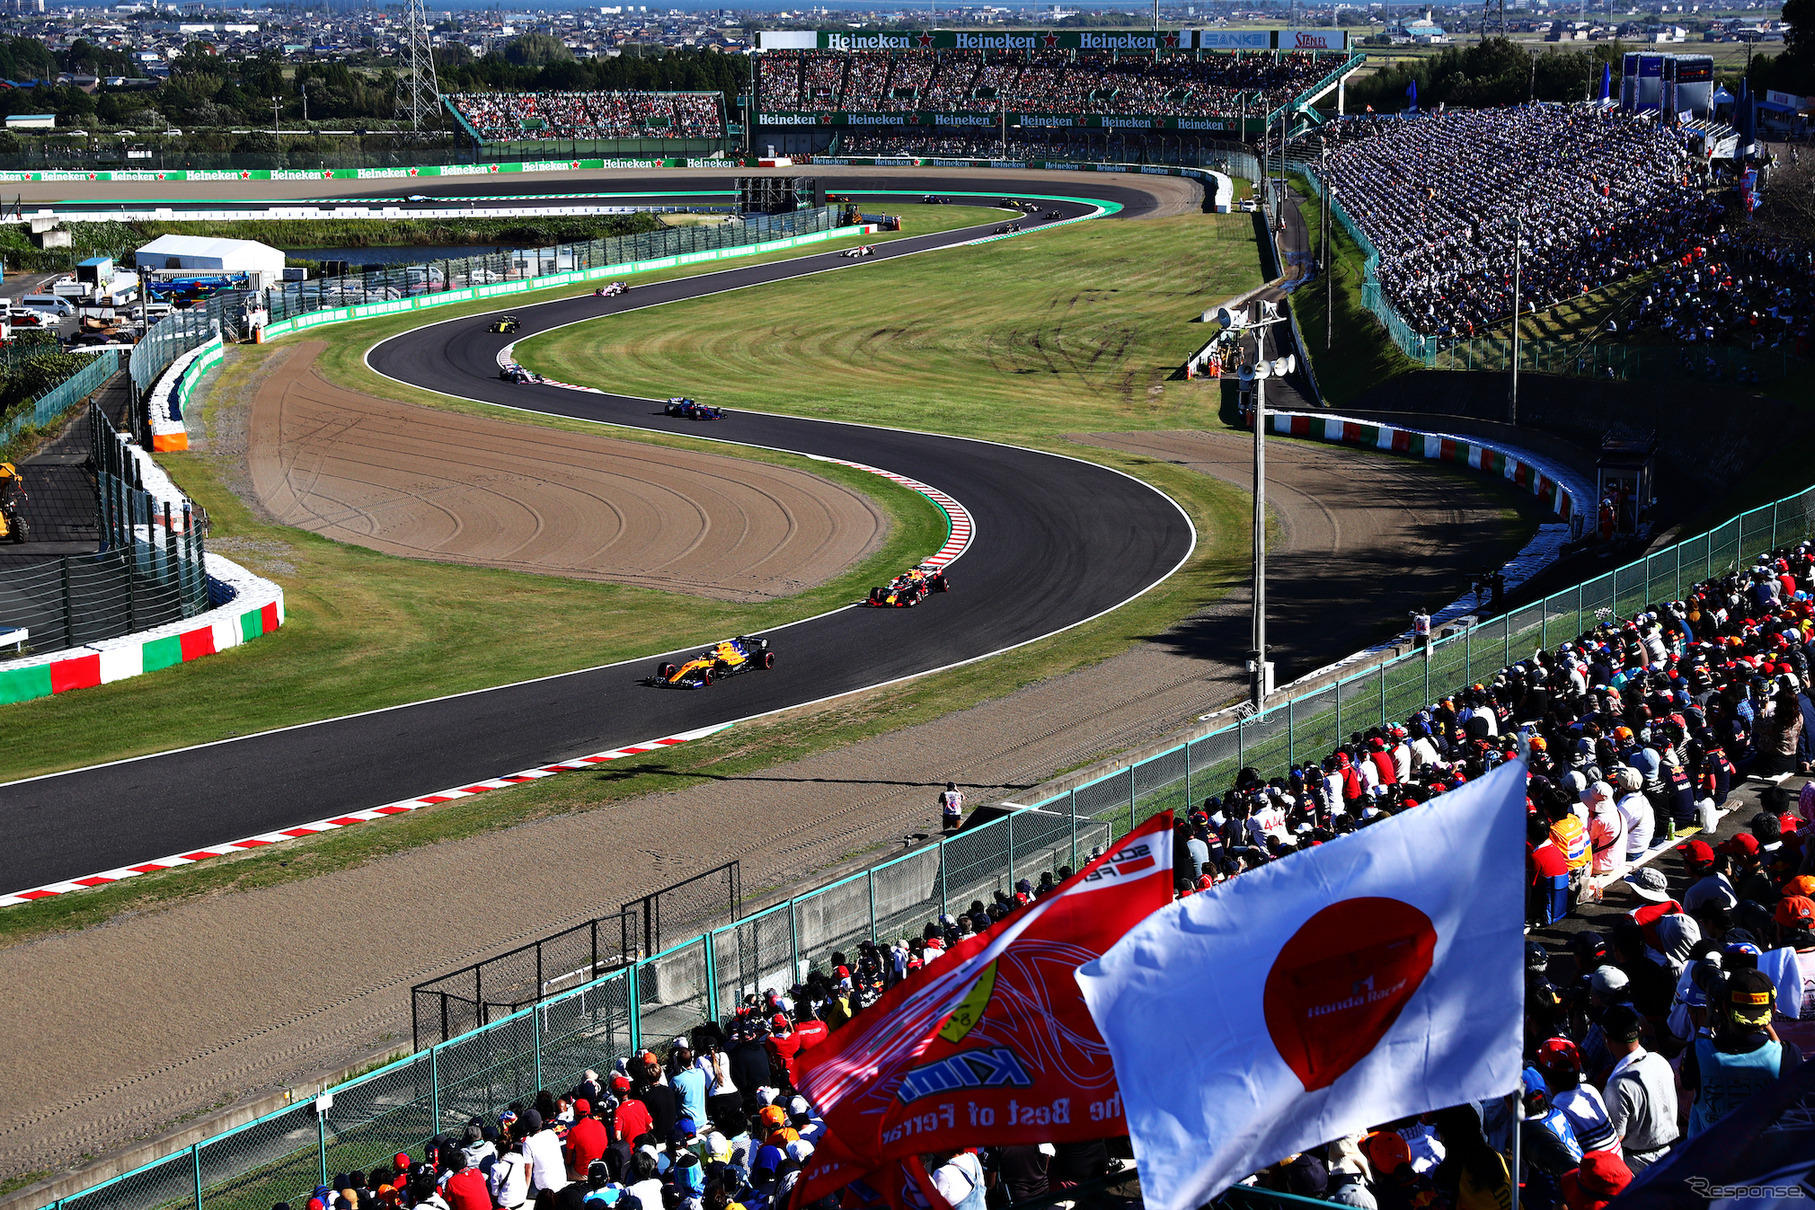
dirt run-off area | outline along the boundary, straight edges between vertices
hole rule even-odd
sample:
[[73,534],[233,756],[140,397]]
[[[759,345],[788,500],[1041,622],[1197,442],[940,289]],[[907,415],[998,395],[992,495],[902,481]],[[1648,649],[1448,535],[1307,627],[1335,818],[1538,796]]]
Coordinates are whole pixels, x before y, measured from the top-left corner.
[[462,414],[366,396],[328,382],[314,366],[323,344],[304,341],[279,353],[256,388],[247,425],[246,448],[252,503],[276,521],[389,554],[624,583],[731,600],[758,600],[797,593],[832,578],[881,546],[889,528],[884,512],[862,494],[801,470],[764,462]]

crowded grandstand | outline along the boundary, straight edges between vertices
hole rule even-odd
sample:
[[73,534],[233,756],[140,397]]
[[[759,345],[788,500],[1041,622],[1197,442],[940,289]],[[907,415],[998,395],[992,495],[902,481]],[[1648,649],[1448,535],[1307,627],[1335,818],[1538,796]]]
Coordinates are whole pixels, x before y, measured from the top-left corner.
[[1121,57],[1069,51],[992,52],[963,50],[890,52],[819,50],[774,50],[758,56],[758,101],[764,112],[826,110],[860,113],[939,112],[992,114],[1002,111],[1090,115],[1133,114],[1180,116],[1263,114],[1291,101],[1345,60],[1344,55],[1307,51],[1232,53],[1195,51]]
[[726,132],[722,97],[716,93],[676,93],[617,91],[463,93],[446,95],[445,102],[463,124],[483,142],[666,137],[680,138],[723,137]]

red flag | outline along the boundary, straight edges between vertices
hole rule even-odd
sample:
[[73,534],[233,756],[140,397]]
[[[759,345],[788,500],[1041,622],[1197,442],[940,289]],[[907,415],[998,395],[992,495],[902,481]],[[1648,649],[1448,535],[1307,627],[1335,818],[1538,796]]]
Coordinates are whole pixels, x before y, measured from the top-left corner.
[[929,1151],[984,1145],[1095,1139],[1127,1132],[1111,1060],[1072,976],[1077,967],[1100,956],[1142,919],[1172,900],[1172,815],[1162,812],[1047,896],[947,952],[926,969],[905,981],[803,1059],[798,1084],[823,1115],[828,1128],[803,1184],[802,1201],[812,1201],[869,1172],[892,1183],[878,1168],[886,1161]]

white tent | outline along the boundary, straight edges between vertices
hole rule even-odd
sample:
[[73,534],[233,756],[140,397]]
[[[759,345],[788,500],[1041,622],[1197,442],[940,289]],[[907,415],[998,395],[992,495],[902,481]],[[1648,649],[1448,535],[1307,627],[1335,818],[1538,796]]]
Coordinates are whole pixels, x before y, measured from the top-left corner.
[[282,251],[255,241],[235,239],[179,235],[163,235],[136,250],[137,265],[142,269],[154,272],[175,270],[226,273],[261,272],[280,278],[286,256]]

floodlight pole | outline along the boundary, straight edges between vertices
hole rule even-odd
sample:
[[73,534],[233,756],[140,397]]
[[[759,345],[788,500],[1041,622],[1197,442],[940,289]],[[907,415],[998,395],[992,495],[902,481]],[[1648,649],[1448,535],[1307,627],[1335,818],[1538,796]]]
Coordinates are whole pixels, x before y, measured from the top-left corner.
[[[1253,467],[1253,578],[1250,700],[1257,713],[1263,710],[1268,688],[1266,670],[1265,533],[1266,519],[1265,490],[1265,378],[1258,373],[1252,378],[1255,394],[1252,411],[1254,432]],[[1265,329],[1261,328],[1256,335],[1257,366],[1264,362]]]

